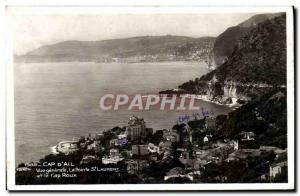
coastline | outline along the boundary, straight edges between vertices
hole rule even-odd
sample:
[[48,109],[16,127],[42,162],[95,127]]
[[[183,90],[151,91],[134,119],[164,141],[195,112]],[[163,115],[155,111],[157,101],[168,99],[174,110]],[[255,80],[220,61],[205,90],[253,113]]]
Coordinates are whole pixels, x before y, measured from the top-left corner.
[[218,105],[232,107],[238,108],[239,107],[243,105],[238,103],[237,104],[237,100],[239,99],[230,97],[232,99],[232,103],[230,104],[223,104],[219,102],[210,100],[208,97],[208,95],[203,95],[191,94],[187,94],[187,97],[191,98],[189,97],[195,96],[196,99],[199,99],[204,101],[213,103]]
[[208,69],[210,69],[207,62],[204,60],[170,60],[152,61],[113,61],[106,62],[102,61],[92,61],[94,60],[88,61],[80,61],[76,60],[72,61],[22,61],[14,59],[14,63],[17,64],[32,64],[51,63],[86,63],[105,64],[112,64],[116,63],[121,64],[134,64],[145,63],[149,64],[154,63],[152,64],[159,63],[205,63]]

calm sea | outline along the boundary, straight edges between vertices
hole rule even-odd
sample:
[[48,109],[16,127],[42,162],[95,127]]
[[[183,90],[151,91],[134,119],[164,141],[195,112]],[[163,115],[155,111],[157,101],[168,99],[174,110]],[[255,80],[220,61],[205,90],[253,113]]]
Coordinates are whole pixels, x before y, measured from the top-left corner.
[[[19,64],[15,64],[15,131],[16,153],[16,163],[34,161],[38,160],[45,155],[51,153],[50,148],[62,140],[69,140],[76,136],[87,136],[89,133],[94,134],[113,127],[126,125],[128,118],[132,115],[144,117],[148,127],[159,129],[165,128],[170,129],[180,115],[188,113],[184,112],[164,111],[153,110],[141,112],[125,111],[101,111],[97,105],[101,96],[107,93],[125,93],[130,95],[140,93],[156,93],[162,90],[175,88],[180,84],[191,79],[201,76],[209,71],[204,63],[179,62],[147,63],[120,64],[116,63],[94,63],[68,62],[66,63],[41,63]],[[227,113],[231,110],[230,108],[203,101],[202,107],[211,110],[212,108],[215,114]]]

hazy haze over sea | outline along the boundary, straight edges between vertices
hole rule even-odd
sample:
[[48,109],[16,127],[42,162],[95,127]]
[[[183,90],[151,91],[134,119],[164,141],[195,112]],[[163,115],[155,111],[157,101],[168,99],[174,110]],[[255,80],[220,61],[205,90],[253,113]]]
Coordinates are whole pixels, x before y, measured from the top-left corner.
[[[144,117],[148,127],[159,129],[165,128],[170,129],[180,115],[187,112],[162,111],[154,110],[140,112],[136,112],[124,110],[120,111],[101,111],[98,106],[99,98],[108,92],[113,94],[120,93],[132,94],[145,93],[157,93],[161,90],[176,88],[182,83],[200,76],[208,72],[205,63],[187,62],[138,63],[127,64],[109,63],[95,63],[68,62],[64,63],[39,63],[15,64],[15,117],[16,163],[32,161],[38,160],[45,155],[50,153],[50,148],[62,140],[69,140],[76,136],[86,136],[90,133],[94,134],[103,130],[119,126],[125,126],[130,116],[135,115]],[[231,110],[230,108],[203,101],[201,106],[207,109],[213,109],[214,114],[227,113]]]

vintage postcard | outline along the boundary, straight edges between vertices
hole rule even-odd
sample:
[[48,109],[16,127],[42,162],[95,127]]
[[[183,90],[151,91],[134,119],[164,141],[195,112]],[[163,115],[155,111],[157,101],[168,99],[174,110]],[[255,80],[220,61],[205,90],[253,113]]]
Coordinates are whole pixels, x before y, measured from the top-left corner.
[[293,7],[97,7],[44,7],[8,6],[6,10],[7,103],[7,190],[77,190],[134,191],[144,190],[159,191],[186,190],[295,190],[294,99],[294,36]]

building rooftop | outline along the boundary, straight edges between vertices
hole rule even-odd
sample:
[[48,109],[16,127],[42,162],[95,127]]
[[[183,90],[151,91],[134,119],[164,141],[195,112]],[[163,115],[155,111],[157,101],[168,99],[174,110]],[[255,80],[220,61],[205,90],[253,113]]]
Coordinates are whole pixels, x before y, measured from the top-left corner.
[[282,161],[284,162],[275,163],[270,166],[273,167],[278,167],[276,166],[281,167],[287,166],[287,161]]
[[183,169],[179,167],[176,167],[172,169],[168,172],[165,174],[168,176],[182,174],[183,173]]
[[128,124],[130,125],[134,125],[138,124],[145,123],[143,118],[139,118],[135,116],[131,116],[129,119]]

